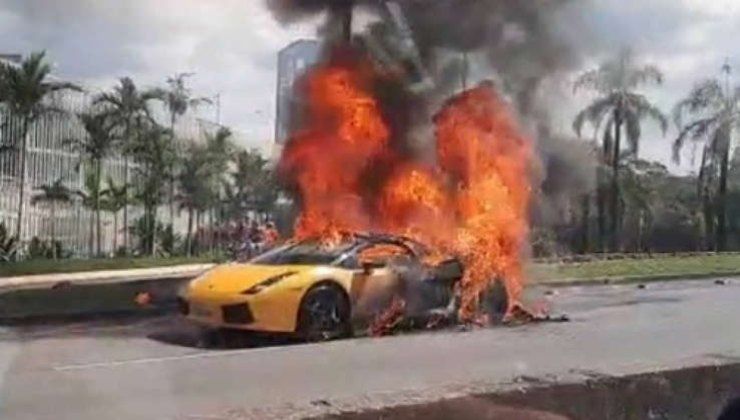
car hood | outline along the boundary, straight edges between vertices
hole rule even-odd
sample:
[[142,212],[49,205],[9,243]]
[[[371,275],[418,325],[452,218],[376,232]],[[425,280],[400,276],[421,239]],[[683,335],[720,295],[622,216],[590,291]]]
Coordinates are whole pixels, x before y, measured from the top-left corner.
[[289,273],[301,274],[315,267],[311,266],[281,265],[229,264],[226,264],[215,267],[193,280],[190,284],[191,291],[196,291],[218,293],[239,293],[255,285],[272,277]]

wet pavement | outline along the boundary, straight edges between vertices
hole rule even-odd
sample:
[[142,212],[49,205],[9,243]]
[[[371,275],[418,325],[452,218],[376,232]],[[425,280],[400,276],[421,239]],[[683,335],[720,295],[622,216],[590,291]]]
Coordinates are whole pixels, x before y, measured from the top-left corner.
[[530,290],[531,300],[550,307],[554,314],[566,313],[572,321],[460,331],[454,329],[381,338],[361,338],[321,344],[299,344],[284,338],[237,335],[222,343],[205,340],[198,330],[175,316],[133,317],[110,320],[22,325],[0,328],[0,419],[220,419],[297,417],[426,402],[474,394],[503,393],[544,383],[577,382],[595,378],[631,375],[710,364],[732,364],[740,361],[740,332],[736,325],[740,315],[740,279],[730,279],[723,284],[706,281],[652,283],[641,289],[635,285],[599,286]]

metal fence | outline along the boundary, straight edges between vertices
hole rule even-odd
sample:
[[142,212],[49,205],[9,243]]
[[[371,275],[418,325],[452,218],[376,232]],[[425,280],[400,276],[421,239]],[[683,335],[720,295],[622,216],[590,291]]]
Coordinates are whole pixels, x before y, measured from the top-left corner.
[[[27,243],[34,237],[44,240],[50,240],[53,223],[56,239],[62,243],[65,250],[76,256],[85,256],[89,254],[88,242],[92,231],[93,212],[82,205],[81,200],[74,200],[68,204],[57,204],[53,216],[51,205],[40,202],[32,205],[32,197],[38,193],[38,187],[61,179],[64,185],[72,190],[84,190],[85,166],[79,165],[80,157],[64,140],[72,138],[83,138],[87,135],[76,115],[90,108],[92,95],[87,93],[65,92],[48,99],[56,106],[65,110],[65,114],[54,113],[42,116],[29,130],[27,146],[24,211],[21,233],[22,242]],[[0,154],[0,221],[12,232],[16,231],[20,179],[19,172],[19,152],[5,148]],[[219,125],[187,115],[179,120],[175,130],[182,147],[185,141],[203,142],[207,132],[211,133],[218,129]],[[123,245],[122,221],[119,219],[119,232],[114,232],[114,215],[104,212],[101,216],[101,248],[104,253],[114,253],[113,244]],[[0,106],[0,144],[7,144],[10,138],[20,132],[20,119],[10,114]],[[120,185],[124,178],[123,159],[119,156],[105,161],[103,179],[110,177]],[[155,119],[165,126],[169,126],[167,114],[163,107],[155,105]],[[129,206],[129,225],[142,213],[142,209]],[[186,224],[183,215],[175,220],[175,231],[184,231]]]

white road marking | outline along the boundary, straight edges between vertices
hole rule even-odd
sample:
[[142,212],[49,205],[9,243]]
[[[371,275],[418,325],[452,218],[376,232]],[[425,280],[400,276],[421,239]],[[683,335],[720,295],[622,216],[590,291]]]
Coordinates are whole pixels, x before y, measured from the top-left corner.
[[240,355],[250,353],[255,353],[261,351],[276,351],[277,347],[265,347],[263,348],[253,348],[237,350],[214,352],[205,352],[188,354],[176,356],[171,356],[114,361],[100,362],[84,364],[76,364],[57,366],[52,367],[52,370],[59,372],[94,369],[99,368],[110,368],[131,365],[138,365],[160,363],[175,361],[198,359],[205,359]]

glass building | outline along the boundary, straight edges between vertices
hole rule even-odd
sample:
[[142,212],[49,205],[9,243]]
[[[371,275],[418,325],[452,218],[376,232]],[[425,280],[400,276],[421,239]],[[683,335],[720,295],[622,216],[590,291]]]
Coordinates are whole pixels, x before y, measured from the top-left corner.
[[297,111],[300,105],[300,99],[295,93],[295,84],[305,72],[309,68],[319,60],[321,49],[320,43],[315,40],[308,40],[304,39],[293,42],[279,52],[278,59],[276,101],[277,106],[276,113],[275,141],[278,146],[284,145],[288,138],[292,129],[299,124]]

